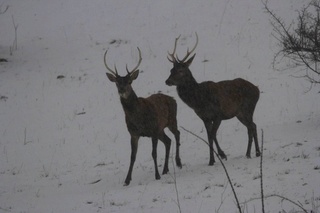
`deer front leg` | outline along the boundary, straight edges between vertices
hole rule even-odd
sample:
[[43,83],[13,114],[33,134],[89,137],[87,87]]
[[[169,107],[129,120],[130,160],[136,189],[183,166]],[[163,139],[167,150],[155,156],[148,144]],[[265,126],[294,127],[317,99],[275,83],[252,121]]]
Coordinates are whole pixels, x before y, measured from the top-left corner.
[[138,144],[139,136],[131,136],[131,155],[130,164],[127,176],[125,180],[124,186],[125,186],[129,185],[132,178],[132,172],[134,164],[136,159],[136,155],[138,147]]
[[217,148],[217,151],[219,155],[222,159],[227,159],[226,155],[220,147],[219,145],[216,137],[217,131],[221,123],[221,121],[219,120],[212,120],[214,121],[208,120],[204,120],[204,122],[207,132],[209,145],[210,151],[210,156],[209,165],[213,165],[215,161],[214,158],[214,154],[213,141],[214,141]]
[[176,144],[176,164],[181,170],[182,166],[180,155],[179,152],[180,154],[179,150],[180,146],[180,132],[177,130],[174,135],[175,136]]
[[221,120],[213,120],[213,124],[212,131],[213,141],[214,141],[217,148],[218,153],[221,158],[227,160],[227,157],[224,152],[220,147],[217,140],[216,135],[217,135],[217,131],[221,123]]
[[154,161],[155,171],[155,179],[158,179],[156,180],[160,179],[159,170],[158,172],[157,157],[157,150],[158,138],[152,138],[152,156]]
[[210,155],[209,164],[210,166],[214,165],[215,161],[214,156],[213,143],[212,130],[212,126],[213,126],[211,121],[206,121],[204,120],[205,127],[207,132],[209,149]]

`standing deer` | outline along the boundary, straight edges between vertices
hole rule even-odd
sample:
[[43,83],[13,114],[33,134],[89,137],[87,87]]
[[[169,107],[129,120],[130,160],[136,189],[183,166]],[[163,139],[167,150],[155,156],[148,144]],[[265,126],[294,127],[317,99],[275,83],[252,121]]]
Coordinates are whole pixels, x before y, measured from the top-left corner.
[[256,151],[256,156],[260,156],[260,153],[257,136],[256,125],[253,121],[253,115],[260,93],[258,87],[243,79],[239,78],[232,80],[227,80],[219,82],[206,81],[201,83],[197,83],[189,68],[196,54],[188,59],[190,55],[195,49],[198,43],[198,36],[196,32],[196,43],[191,51],[187,50],[187,53],[181,61],[175,53],[178,40],[180,36],[175,39],[174,49],[172,53],[168,53],[168,59],[173,65],[170,76],[166,81],[167,86],[176,85],[179,97],[190,107],[191,107],[204,123],[207,133],[210,151],[210,156],[209,165],[213,165],[215,161],[213,153],[213,142],[214,140],[219,156],[224,159],[228,159],[219,145],[216,136],[217,132],[222,120],[225,120],[237,117],[241,123],[247,127],[248,131],[248,144],[246,156],[251,159],[251,153],[252,140],[254,139]]
[[146,137],[151,137],[152,141],[152,156],[154,161],[155,171],[155,178],[160,179],[157,162],[157,147],[158,139],[164,143],[165,147],[165,162],[162,174],[167,174],[169,170],[168,167],[168,162],[171,143],[171,139],[165,134],[164,130],[167,126],[174,135],[176,142],[176,165],[181,168],[182,166],[179,154],[180,138],[180,133],[177,127],[177,121],[176,117],[177,113],[177,106],[176,102],[172,97],[158,93],[145,98],[138,97],[131,86],[133,80],[137,79],[139,72],[138,68],[142,60],[140,50],[138,47],[139,55],[139,61],[135,68],[133,68],[130,72],[126,66],[127,74],[125,77],[119,76],[115,65],[114,72],[107,64],[106,60],[107,50],[104,55],[104,61],[105,67],[111,72],[106,74],[111,82],[115,82],[119,93],[121,103],[125,113],[125,119],[127,126],[127,128],[131,136],[131,158],[128,173],[124,185],[129,185],[131,180],[132,172],[136,156],[138,145],[138,141],[141,136]]

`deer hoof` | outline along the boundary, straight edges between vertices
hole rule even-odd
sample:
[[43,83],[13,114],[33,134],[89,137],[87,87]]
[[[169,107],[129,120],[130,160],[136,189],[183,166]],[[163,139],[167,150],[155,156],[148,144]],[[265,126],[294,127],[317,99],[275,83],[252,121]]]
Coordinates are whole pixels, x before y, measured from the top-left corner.
[[181,169],[182,168],[182,164],[180,159],[176,159],[176,165]]
[[161,178],[159,172],[157,170],[155,174],[155,179],[158,180]]
[[221,152],[223,153],[219,153],[219,156],[223,159],[227,160],[227,155],[226,157],[225,153]]
[[[162,175],[164,175],[168,173],[170,171],[168,169],[164,169],[162,173]],[[160,179],[160,178],[159,177],[159,179]]]
[[214,161],[210,161],[209,164],[209,166],[213,166],[215,162]]

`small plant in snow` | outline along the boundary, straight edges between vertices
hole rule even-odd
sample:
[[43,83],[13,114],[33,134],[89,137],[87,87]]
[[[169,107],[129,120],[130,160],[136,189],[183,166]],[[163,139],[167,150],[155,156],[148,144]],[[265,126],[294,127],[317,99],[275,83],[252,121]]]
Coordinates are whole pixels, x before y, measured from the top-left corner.
[[320,166],[318,165],[314,167],[314,170],[320,170]]

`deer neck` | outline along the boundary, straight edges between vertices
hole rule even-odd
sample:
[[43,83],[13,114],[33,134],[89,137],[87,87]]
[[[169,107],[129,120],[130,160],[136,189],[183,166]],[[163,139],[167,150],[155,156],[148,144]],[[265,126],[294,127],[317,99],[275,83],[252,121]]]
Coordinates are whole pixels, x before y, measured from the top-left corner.
[[124,97],[120,96],[121,103],[125,112],[133,112],[137,106],[138,102],[138,98],[135,92],[132,90],[128,96]]
[[177,87],[177,91],[180,98],[188,105],[193,108],[197,99],[197,91],[199,87],[199,85],[195,79],[191,76],[191,78],[186,81],[181,85],[178,85]]

